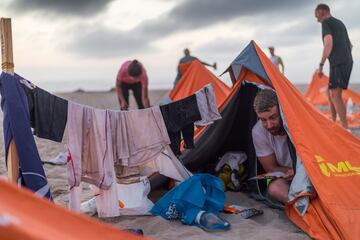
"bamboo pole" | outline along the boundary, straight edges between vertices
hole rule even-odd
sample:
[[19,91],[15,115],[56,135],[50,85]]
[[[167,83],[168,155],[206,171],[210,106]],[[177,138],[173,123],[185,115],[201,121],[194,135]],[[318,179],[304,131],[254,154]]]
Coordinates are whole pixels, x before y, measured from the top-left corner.
[[[11,18],[1,18],[0,21],[1,46],[2,62],[2,70],[7,73],[14,75],[14,65],[13,56],[12,39]],[[7,159],[8,174],[8,178],[9,182],[17,184],[17,182],[19,175],[19,159],[16,146],[14,139],[12,139],[9,147]]]

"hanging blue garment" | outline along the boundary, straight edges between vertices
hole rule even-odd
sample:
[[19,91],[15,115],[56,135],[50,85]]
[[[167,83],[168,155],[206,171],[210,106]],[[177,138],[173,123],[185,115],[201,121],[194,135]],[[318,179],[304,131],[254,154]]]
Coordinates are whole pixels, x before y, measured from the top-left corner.
[[198,213],[202,210],[209,212],[217,213],[223,210],[225,199],[225,194],[220,180],[216,177],[209,174],[196,174],[194,175],[177,186],[164,195],[153,207],[150,212],[154,215],[158,215],[169,220],[180,219],[184,224],[192,225]]
[[51,199],[51,193],[38,151],[31,131],[28,106],[27,98],[19,80],[22,79],[18,76],[13,76],[3,72],[0,77],[1,107],[3,111],[3,128],[5,147],[5,155],[7,159],[11,139],[14,139],[17,149],[19,160],[19,179],[22,185],[31,190],[37,195]]

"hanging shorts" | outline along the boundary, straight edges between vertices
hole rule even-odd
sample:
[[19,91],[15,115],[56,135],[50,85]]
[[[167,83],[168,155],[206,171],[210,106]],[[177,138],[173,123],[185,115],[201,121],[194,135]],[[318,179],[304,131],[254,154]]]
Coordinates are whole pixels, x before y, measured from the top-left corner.
[[352,69],[353,63],[354,62],[350,61],[349,62],[336,65],[331,65],[330,63],[330,70],[329,89],[334,89],[338,88],[347,89]]

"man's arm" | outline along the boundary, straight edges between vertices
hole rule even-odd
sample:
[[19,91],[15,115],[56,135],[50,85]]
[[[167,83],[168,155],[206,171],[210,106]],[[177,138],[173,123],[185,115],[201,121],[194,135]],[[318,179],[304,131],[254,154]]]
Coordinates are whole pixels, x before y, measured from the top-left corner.
[[146,71],[144,67],[142,65],[142,72],[143,70],[141,77],[140,75],[140,80],[142,87],[142,101],[145,108],[149,108],[150,106],[150,101],[148,95],[148,76]]
[[278,62],[282,69],[282,73],[284,74],[284,70],[285,68],[281,57],[279,57],[278,60]]
[[331,34],[328,34],[323,37],[324,45],[322,56],[319,67],[318,72],[319,75],[321,76],[323,73],[323,66],[327,58],[329,57],[333,47],[333,39]]
[[216,63],[212,64],[207,63],[202,61],[200,61],[203,65],[211,67],[215,69],[215,71],[217,66]]
[[117,77],[116,82],[116,91],[119,104],[120,104],[121,110],[127,110],[128,108],[128,104],[125,99],[123,95],[121,87],[122,83],[120,77],[120,73]]
[[258,157],[258,158],[261,164],[266,172],[272,172],[279,171],[285,173],[292,168],[285,167],[278,165],[275,154],[272,154],[268,156]]
[[149,108],[150,106],[150,101],[148,95],[148,89],[147,85],[143,85],[142,83],[142,98],[143,104],[145,108]]

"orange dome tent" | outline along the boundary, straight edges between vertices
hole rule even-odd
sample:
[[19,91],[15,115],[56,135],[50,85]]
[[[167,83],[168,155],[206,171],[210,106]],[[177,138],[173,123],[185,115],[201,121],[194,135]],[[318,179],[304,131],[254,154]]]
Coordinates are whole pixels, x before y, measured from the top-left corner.
[[[305,94],[305,98],[311,103],[316,106],[326,107],[329,106],[329,102],[328,98],[327,93],[329,78],[325,75],[319,76],[316,71],[313,75],[312,80]],[[350,89],[348,89],[343,91],[343,98],[346,105],[350,106],[349,100],[351,99],[352,104],[355,111],[347,113],[348,123],[350,127],[360,127],[360,110],[359,112],[360,104],[360,94]],[[330,118],[331,116],[330,112],[326,110],[325,114]]]
[[[227,70],[235,84],[228,96],[220,107],[222,119],[204,128],[195,137],[195,148],[187,150],[181,155],[181,159],[187,167],[192,168],[200,167],[209,162],[214,162],[227,151],[244,151],[248,157],[246,164],[248,177],[257,173],[257,161],[252,141],[251,130],[257,120],[252,104],[258,88],[269,87],[276,91],[281,109],[283,121],[296,152],[293,160],[302,166],[317,193],[316,194],[306,190],[295,194],[294,199],[286,205],[286,212],[291,220],[311,237],[317,239],[356,239],[360,234],[360,140],[316,110],[279,70],[272,64],[256,43],[252,41],[231,64]],[[302,216],[297,205],[298,201],[308,197],[311,199],[306,212]]]
[[180,80],[173,90],[169,94],[169,96],[173,102],[182,99],[191,95],[202,88],[206,85],[210,83],[212,84],[217,100],[218,106],[223,102],[230,92],[230,88],[213,74],[202,64],[197,60],[195,60],[188,63],[182,64],[180,66],[180,72],[183,74]]
[[[306,99],[312,103],[314,105],[320,105],[325,106],[329,105],[329,102],[328,97],[326,92],[328,87],[329,78],[324,74],[320,77],[316,71],[313,75],[312,80],[305,94]],[[343,91],[343,97],[346,104],[351,97],[353,104],[358,105],[360,105],[360,94],[359,94],[354,91],[350,89],[348,89]]]

